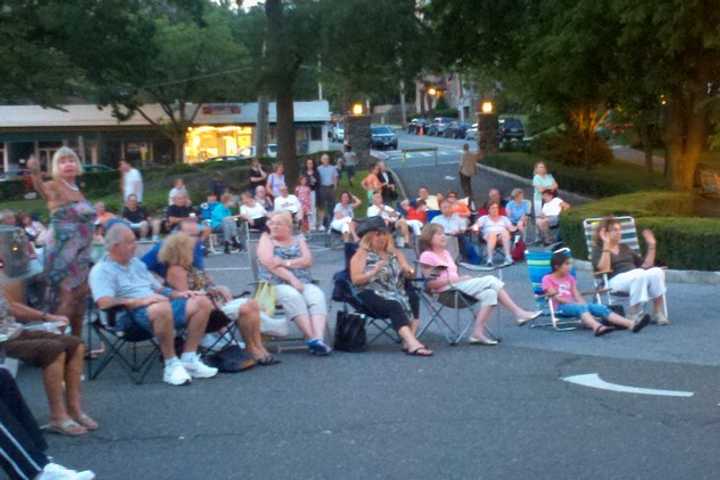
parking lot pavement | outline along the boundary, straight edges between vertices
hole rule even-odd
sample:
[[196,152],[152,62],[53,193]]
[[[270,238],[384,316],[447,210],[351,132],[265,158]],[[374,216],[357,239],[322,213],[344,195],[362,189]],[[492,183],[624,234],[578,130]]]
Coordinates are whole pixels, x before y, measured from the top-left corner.
[[[504,340],[498,348],[448,347],[437,328],[425,340],[436,352],[430,360],[407,357],[393,343],[381,342],[363,354],[336,353],[328,358],[313,358],[302,352],[281,353],[282,365],[196,382],[189,387],[175,388],[162,384],[159,361],[143,386],[133,385],[115,364],[97,380],[84,383],[86,409],[101,422],[101,430],[85,438],[49,437],[51,455],[65,465],[94,469],[101,479],[153,478],[158,479],[246,478],[250,479],[481,478],[560,478],[586,479],[625,478],[712,478],[720,464],[717,458],[718,438],[712,433],[719,397],[716,388],[718,330],[712,315],[720,306],[711,287],[670,284],[669,301],[672,327],[649,327],[638,335],[618,331],[597,340],[587,330],[562,333],[514,326],[507,311],[493,318],[492,327]],[[692,398],[671,398],[622,394],[567,384],[560,377],[597,372],[604,380],[618,384],[694,392]],[[245,255],[211,255],[206,262],[215,279],[238,293],[248,288],[252,275]],[[342,268],[343,254],[315,243],[313,272],[329,296],[332,273]],[[47,409],[38,370],[22,368],[18,379],[34,411],[45,422]],[[517,264],[503,272],[507,290],[524,306],[532,305],[526,266]],[[581,285],[591,280],[582,274]],[[334,304],[331,320],[340,306]]]

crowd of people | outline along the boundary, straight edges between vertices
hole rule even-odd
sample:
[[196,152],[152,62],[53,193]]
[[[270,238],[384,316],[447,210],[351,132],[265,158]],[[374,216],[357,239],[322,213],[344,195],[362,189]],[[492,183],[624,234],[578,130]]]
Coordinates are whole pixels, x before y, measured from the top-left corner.
[[[207,336],[232,325],[222,325],[209,331],[211,314],[218,309],[238,328],[252,365],[271,366],[281,362],[264,347],[262,334],[274,327],[256,299],[234,298],[229,288],[217,284],[205,268],[205,244],[212,234],[222,239],[225,253],[245,248],[241,227],[259,232],[257,247],[258,279],[273,288],[275,300],[303,334],[308,351],[316,356],[329,356],[333,350],[327,337],[328,298],[312,276],[313,256],[304,234],[313,231],[333,232],[359,247],[347,264],[350,278],[364,304],[386,313],[407,355],[429,357],[435,353],[417,337],[421,321],[418,291],[412,280],[423,275],[428,293],[439,294],[453,288],[479,305],[468,343],[478,345],[498,344],[486,324],[499,303],[512,313],[518,326],[537,318],[542,312],[522,307],[489,271],[511,265],[519,243],[524,246],[533,223],[538,231],[536,241],[548,245],[556,241],[558,218],[570,205],[558,196],[558,185],[541,162],[535,167],[533,202],[525,200],[523,189],[514,189],[506,199],[499,189],[491,189],[482,204],[473,197],[470,152],[466,147],[460,171],[464,198],[454,191],[432,193],[426,185],[419,188],[415,196],[400,200],[399,187],[383,162],[375,163],[360,183],[367,195],[367,211],[358,212],[364,202],[349,191],[338,191],[341,173],[353,180],[358,159],[348,146],[342,157],[341,169],[325,154],[317,164],[308,158],[291,193],[282,164],[268,170],[256,159],[250,163],[247,188],[237,197],[218,175],[211,180],[205,202],[195,208],[183,179],[175,179],[164,214],[152,217],[143,205],[143,183],[141,173],[126,160],[120,163],[123,210],[113,215],[101,201],[91,205],[77,185],[82,166],[74,151],[64,146],[53,156],[50,180],[43,180],[37,160],[28,160],[34,187],[46,201],[51,219],[46,227],[35,216],[22,212],[0,211],[0,222],[22,229],[34,254],[42,258],[44,292],[42,305],[27,305],[23,279],[6,279],[0,294],[0,329],[6,354],[42,369],[50,413],[49,430],[65,435],[81,436],[100,427],[83,408],[80,378],[87,349],[81,339],[86,300],[90,296],[100,309],[121,308],[114,327],[121,330],[132,326],[146,330],[157,339],[164,361],[163,381],[176,386],[216,376],[219,370],[206,364],[200,354]],[[610,288],[630,294],[630,309],[625,317],[603,305],[586,303],[577,288],[567,256],[557,254],[552,257],[552,272],[543,279],[543,286],[557,311],[577,317],[599,337],[619,327],[637,333],[652,320],[667,325],[664,270],[655,267],[655,239],[651,231],[642,232],[648,251],[643,259],[620,242],[620,224],[610,217],[598,228],[593,261],[596,270],[609,273]],[[136,255],[137,241],[149,238],[154,244],[141,258]],[[177,352],[175,340],[178,330],[186,332],[181,352]],[[96,259],[91,254],[94,241],[102,244],[104,254]],[[462,275],[460,266],[472,271],[489,270],[487,275]],[[31,330],[22,322],[41,322],[47,328]],[[402,249],[413,249],[418,263],[411,263]],[[652,316],[642,313],[646,302],[653,306]]]

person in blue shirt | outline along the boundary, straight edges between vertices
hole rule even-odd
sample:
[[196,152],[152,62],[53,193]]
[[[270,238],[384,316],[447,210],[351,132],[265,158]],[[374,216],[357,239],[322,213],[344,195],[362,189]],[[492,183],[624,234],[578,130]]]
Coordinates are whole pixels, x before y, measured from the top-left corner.
[[215,208],[218,204],[218,198],[216,194],[211,192],[207,197],[207,201],[200,206],[200,212],[202,221],[210,221],[212,217],[212,214]]
[[[167,273],[167,266],[163,263],[159,261],[158,255],[162,246],[162,242],[158,242],[147,252],[141,258],[142,261],[151,272],[156,274],[162,278],[165,278]],[[193,266],[200,270],[204,270],[204,266],[205,248],[202,241],[196,241],[195,248],[193,254]],[[184,221],[180,224],[180,231],[196,239],[199,239],[200,233],[196,222],[188,220]]]
[[508,217],[513,225],[517,227],[524,242],[525,239],[525,234],[527,223],[527,218],[530,213],[531,204],[524,199],[524,193],[522,189],[517,188],[512,191],[511,197],[512,199],[507,203],[505,208]]
[[218,233],[222,232],[224,241],[224,254],[231,254],[231,247],[236,250],[241,250],[241,243],[238,236],[238,231],[237,218],[232,213],[230,209],[233,199],[231,195],[226,193],[222,195],[221,202],[216,205],[212,212],[211,219],[211,227],[214,232]]

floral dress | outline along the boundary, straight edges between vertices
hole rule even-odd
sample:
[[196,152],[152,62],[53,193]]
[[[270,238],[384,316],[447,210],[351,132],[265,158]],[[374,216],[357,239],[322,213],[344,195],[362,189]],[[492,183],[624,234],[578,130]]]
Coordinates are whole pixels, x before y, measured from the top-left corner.
[[[377,295],[386,299],[396,301],[402,306],[409,318],[414,318],[412,310],[407,293],[405,289],[405,279],[399,261],[395,255],[388,257],[388,261],[382,269],[367,283],[358,287],[360,291],[367,290],[371,290]],[[374,269],[376,264],[382,260],[381,256],[373,251],[368,251],[364,274]]]
[[303,231],[306,232],[309,230],[308,219],[311,213],[313,208],[312,203],[312,190],[308,185],[303,186],[301,185],[296,187],[295,193],[301,205],[303,213]]
[[46,302],[48,308],[53,309],[57,307],[60,289],[72,290],[86,283],[91,265],[91,248],[93,237],[93,228],[95,217],[95,210],[87,200],[68,203],[60,207],[51,214],[49,229],[46,246],[44,253],[44,264],[47,287]]

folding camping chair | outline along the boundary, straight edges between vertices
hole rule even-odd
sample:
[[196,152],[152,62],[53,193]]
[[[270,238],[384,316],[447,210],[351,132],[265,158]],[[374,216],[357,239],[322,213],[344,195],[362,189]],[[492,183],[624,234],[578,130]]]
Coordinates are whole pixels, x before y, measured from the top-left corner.
[[113,360],[117,359],[132,381],[139,385],[143,383],[152,366],[154,361],[162,358],[159,346],[152,333],[132,323],[128,328],[122,330],[117,327],[117,316],[124,311],[124,307],[115,307],[105,310],[99,309],[92,300],[89,300],[88,311],[89,324],[87,331],[87,345],[92,345],[93,333],[95,333],[107,350],[100,359],[93,359],[91,355],[86,362],[87,373],[89,380],[95,380]]
[[[570,250],[566,248],[557,251],[543,250],[527,250],[526,255],[529,276],[537,308],[544,313],[540,316],[551,320],[540,323],[537,318],[531,322],[530,328],[535,328],[552,327],[553,330],[563,332],[576,330],[581,324],[580,320],[576,317],[568,317],[561,315],[556,312],[550,299],[542,287],[542,278],[552,272],[551,265],[551,257],[557,252],[562,251],[566,251],[568,256],[572,256]],[[575,277],[574,268],[571,273]],[[599,293],[597,297],[599,300]]]
[[336,273],[333,277],[334,286],[333,287],[332,300],[343,304],[343,312],[349,312],[351,307],[354,312],[362,317],[365,323],[366,330],[372,329],[374,332],[371,337],[369,335],[367,343],[369,345],[381,338],[386,337],[396,343],[400,343],[400,338],[395,331],[389,318],[385,316],[380,312],[374,311],[363,303],[363,301],[359,298],[357,290],[350,279],[349,266],[350,260],[357,250],[358,245],[354,243],[345,243],[344,249],[345,259],[345,269]]
[[[595,288],[602,289],[605,293],[605,298],[608,306],[624,304],[629,300],[629,292],[612,290],[609,286],[609,271],[596,271],[593,265],[593,271],[595,279]],[[619,221],[621,228],[621,238],[620,243],[626,245],[639,255],[641,254],[635,219],[630,216],[614,217]],[[593,251],[595,247],[595,237],[596,231],[603,218],[588,218],[583,221],[583,225],[588,255],[588,260],[592,263]],[[667,316],[667,297],[665,293],[663,296],[663,303],[665,316]]]
[[[416,337],[420,338],[434,323],[439,323],[443,328],[446,339],[451,346],[459,344],[473,326],[477,312],[475,307],[477,303],[476,299],[454,288],[439,292],[433,292],[428,288],[428,283],[438,272],[434,267],[423,265],[418,262],[420,277],[418,281],[423,284],[421,299],[430,312],[430,318],[421,329]],[[453,319],[448,319],[443,316],[445,309],[454,310],[455,314]],[[494,271],[498,273],[498,278],[502,279],[502,268],[498,266]],[[469,310],[471,316],[462,315],[462,310]],[[500,341],[500,337],[491,333],[493,337]],[[459,263],[459,267],[463,269],[465,264]],[[451,255],[455,255],[452,250],[448,248]],[[497,319],[501,310],[497,309]]]

